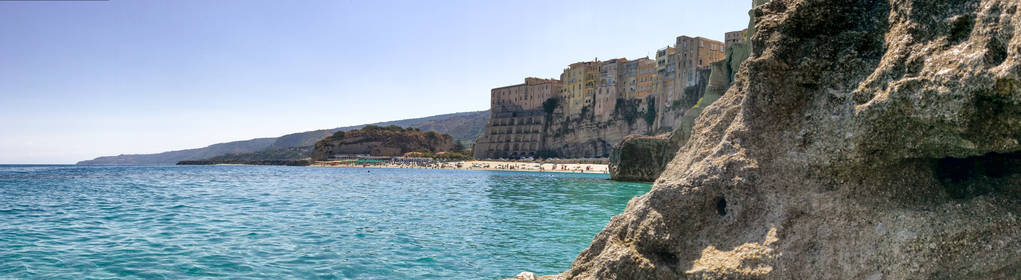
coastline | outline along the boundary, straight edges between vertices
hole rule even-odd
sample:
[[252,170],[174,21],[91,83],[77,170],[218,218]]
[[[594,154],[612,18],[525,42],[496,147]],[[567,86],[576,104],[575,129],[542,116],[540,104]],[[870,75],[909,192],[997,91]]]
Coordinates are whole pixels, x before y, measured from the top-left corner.
[[439,163],[396,163],[392,162],[378,163],[356,163],[340,161],[317,161],[308,166],[321,167],[345,167],[368,168],[399,168],[432,169],[469,170],[502,171],[554,172],[569,173],[608,174],[608,164],[568,163],[517,162],[503,161],[480,161],[472,160],[470,161],[438,162]]

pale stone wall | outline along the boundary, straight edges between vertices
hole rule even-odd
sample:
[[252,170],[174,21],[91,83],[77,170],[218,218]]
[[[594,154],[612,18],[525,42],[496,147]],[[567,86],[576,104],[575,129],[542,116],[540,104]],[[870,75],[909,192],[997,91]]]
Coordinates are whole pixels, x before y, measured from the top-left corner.
[[546,119],[543,110],[543,103],[551,98],[558,96],[560,91],[560,81],[552,79],[530,78],[525,78],[525,83],[511,86],[496,88],[491,90],[491,118],[484,133],[476,140],[473,150],[473,157],[480,158],[531,157],[539,150],[542,137],[541,131]]

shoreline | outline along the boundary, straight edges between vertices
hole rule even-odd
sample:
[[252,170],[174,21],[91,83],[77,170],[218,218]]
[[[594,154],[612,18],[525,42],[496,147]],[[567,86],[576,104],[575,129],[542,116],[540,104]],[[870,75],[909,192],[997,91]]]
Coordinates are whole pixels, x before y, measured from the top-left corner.
[[339,161],[318,161],[308,165],[314,167],[343,167],[366,168],[388,168],[427,169],[470,170],[499,171],[553,172],[562,173],[609,174],[607,164],[559,163],[523,162],[497,161],[473,161],[438,162],[440,163],[396,163],[392,162],[382,163],[354,163]]

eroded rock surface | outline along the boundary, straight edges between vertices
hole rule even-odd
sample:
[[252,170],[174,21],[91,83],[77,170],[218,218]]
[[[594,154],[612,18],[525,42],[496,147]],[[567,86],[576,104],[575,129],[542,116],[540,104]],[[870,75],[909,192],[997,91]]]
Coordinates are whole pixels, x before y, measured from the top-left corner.
[[887,1],[775,0],[754,8],[756,33],[751,38],[752,54],[739,70],[732,88],[698,117],[691,136],[649,193],[630,201],[624,213],[615,217],[560,278],[583,279],[1010,279],[1021,275],[1021,172],[1016,164],[1021,156],[1021,62],[1021,18],[1017,0],[891,0]]

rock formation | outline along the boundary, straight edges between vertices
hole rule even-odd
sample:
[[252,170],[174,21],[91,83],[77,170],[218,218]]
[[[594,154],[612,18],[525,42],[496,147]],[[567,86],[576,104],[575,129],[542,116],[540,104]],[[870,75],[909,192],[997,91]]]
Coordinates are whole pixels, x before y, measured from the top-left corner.
[[409,152],[427,152],[431,153],[451,151],[455,146],[452,136],[431,131],[423,131],[413,128],[406,129],[395,126],[382,127],[374,126],[367,126],[361,129],[348,131],[340,131],[331,136],[317,142],[311,156],[313,161],[320,161],[327,160],[336,155],[400,156]]
[[624,181],[651,182],[658,178],[677,152],[678,146],[670,138],[670,133],[656,136],[631,135],[623,139],[620,144],[616,145],[609,157],[609,171],[612,180]]
[[698,117],[691,135],[650,192],[629,202],[624,213],[613,218],[565,273],[547,278],[597,279],[1012,279],[1021,273],[1021,90],[1021,16],[1017,0],[776,0],[754,7],[756,33],[751,38],[752,54],[742,65],[731,88]]

